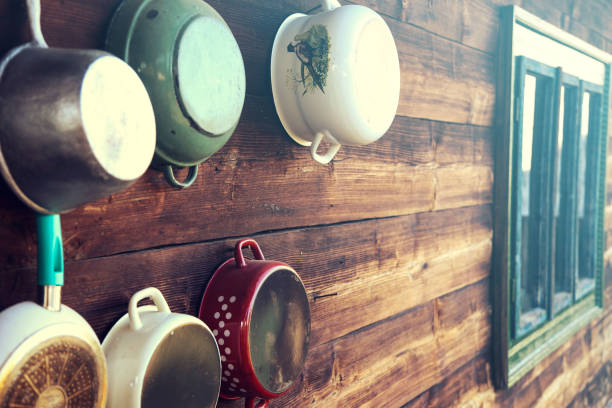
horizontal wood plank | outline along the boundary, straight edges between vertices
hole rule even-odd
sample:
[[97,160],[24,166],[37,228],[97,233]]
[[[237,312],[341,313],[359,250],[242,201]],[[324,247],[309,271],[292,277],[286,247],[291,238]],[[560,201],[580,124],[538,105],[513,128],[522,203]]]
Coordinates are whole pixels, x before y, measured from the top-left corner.
[[[160,173],[151,170],[130,189],[113,195],[107,199],[86,205],[62,217],[66,259],[83,259],[167,245],[180,244],[310,225],[328,224],[360,219],[394,216],[443,209],[490,203],[492,186],[491,129],[449,124],[431,125],[428,121],[397,117],[388,135],[372,145],[364,147],[343,147],[332,164],[323,167],[311,160],[308,150],[293,143],[281,131],[271,105],[261,98],[252,98],[247,101],[245,116],[236,133],[224,149],[200,166],[200,175],[192,187],[180,192],[168,186]],[[0,183],[0,216],[7,221],[0,224],[0,235],[12,237],[0,254],[0,263],[9,269],[35,263],[35,239],[32,213],[19,204],[5,185]]]
[[400,21],[406,22],[441,37],[496,55],[497,47],[500,7],[514,4],[519,6],[548,22],[596,46],[609,52],[611,47],[605,37],[612,38],[612,32],[600,18],[610,12],[609,6],[595,2],[571,1],[562,0],[555,3],[555,7],[550,7],[550,2],[546,0],[456,0],[426,1],[412,0],[365,0],[356,2],[363,4],[383,14]]
[[[427,213],[382,220],[372,220],[333,226],[286,231],[255,236],[268,258],[281,260],[290,264],[299,272],[306,285],[313,314],[312,344],[323,343],[483,279],[489,274],[491,228],[490,209],[488,205],[434,213]],[[129,295],[144,287],[155,286],[162,290],[173,310],[196,315],[205,285],[217,266],[232,255],[231,249],[236,239],[144,251],[67,263],[64,301],[90,319],[99,335],[103,336],[113,322],[125,312]],[[0,286],[0,309],[22,300],[36,298],[36,270],[28,268],[3,273],[5,285]]]
[[469,400],[474,407],[487,407],[491,406],[494,394],[493,389],[493,385],[490,381],[490,373],[491,371],[490,362],[486,355],[479,355],[475,359],[471,360],[452,374],[411,401],[401,407],[404,408],[425,408],[454,407],[471,406],[461,403],[465,400]]
[[375,8],[386,14],[390,12],[396,15],[391,16],[424,29],[437,35],[481,50],[491,54],[496,54],[498,20],[499,12],[496,6],[488,1],[480,0],[447,0],[428,2],[415,0],[401,1],[402,6],[398,14],[391,6],[396,3],[392,0],[384,2],[385,6],[390,5],[391,7],[380,6]]
[[[278,407],[398,407],[432,386],[470,360],[483,348],[487,347],[490,339],[488,296],[488,279],[480,282],[381,322],[345,336],[331,343],[322,344],[313,349],[306,367],[303,384],[272,405]],[[403,328],[411,329],[411,335],[407,336]],[[464,307],[455,307],[458,303]]]
[[523,378],[510,390],[496,391],[490,381],[491,369],[488,355],[481,355],[470,361],[444,380],[406,404],[401,408],[474,407],[506,408],[517,407],[594,407],[606,402],[608,398],[592,399],[590,405],[580,405],[574,396],[586,393],[590,373],[597,373],[612,357],[610,346],[612,332],[607,328],[612,314],[608,311],[602,318],[591,323],[581,330],[568,342],[555,351]]
[[589,382],[583,390],[577,394],[567,408],[580,408],[584,407],[595,408],[605,408],[610,400],[612,395],[612,362],[607,361],[594,377]]
[[[606,362],[612,360],[612,249],[605,253],[605,312],[535,367],[510,390],[498,392],[492,387],[490,345],[490,296],[493,163],[495,78],[499,6],[515,4],[599,47],[612,51],[611,6],[607,1],[539,0],[353,0],[382,12],[394,33],[400,57],[402,86],[399,114],[386,136],[367,147],[343,147],[331,165],[319,166],[310,159],[308,150],[293,143],[284,132],[275,111],[269,85],[269,54],[276,30],[286,16],[315,8],[320,0],[208,0],[227,20],[239,43],[245,60],[248,93],[241,123],[227,146],[200,167],[200,176],[194,186],[180,193],[167,186],[158,172],[150,171],[130,189],[62,216],[67,264],[64,302],[81,312],[101,337],[126,310],[128,299],[133,292],[151,284],[162,289],[173,311],[195,314],[210,274],[230,255],[237,238],[254,234],[267,257],[292,264],[305,281],[313,314],[312,347],[304,374],[290,393],[271,403],[272,407],[534,407],[576,407],[596,397],[590,408],[602,405],[603,393],[588,393],[592,384],[605,384]],[[35,296],[36,239],[34,217],[0,181],[0,309]],[[95,48],[102,47],[106,26],[119,0],[43,0],[43,26],[51,46]],[[26,39],[25,10],[21,1],[0,0],[0,54]],[[612,167],[609,163],[605,233],[612,238]],[[218,403],[220,408],[244,407],[244,400]]]
[[401,76],[401,92],[398,113],[405,116],[451,122],[492,126],[495,95],[494,85],[495,79],[495,59],[490,55],[433,35],[418,28],[387,19],[395,38],[400,58]]

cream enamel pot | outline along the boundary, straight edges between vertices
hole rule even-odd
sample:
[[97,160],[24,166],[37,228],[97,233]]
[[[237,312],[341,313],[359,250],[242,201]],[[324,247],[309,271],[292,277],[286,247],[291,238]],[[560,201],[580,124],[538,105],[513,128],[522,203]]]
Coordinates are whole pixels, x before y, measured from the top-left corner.
[[[220,396],[227,399],[246,398],[246,408],[261,408],[269,406],[269,400],[285,394],[301,374],[306,358],[310,336],[310,312],[308,299],[303,283],[293,268],[282,262],[265,260],[257,243],[251,239],[243,239],[236,244],[233,257],[217,268],[206,289],[202,300],[199,316],[212,329],[220,349],[223,373]],[[250,247],[255,255],[255,260],[246,259],[242,252],[243,247]]]
[[[215,408],[218,399],[221,377],[221,369],[219,351],[211,330],[200,320],[193,316],[171,312],[160,290],[150,287],[135,293],[130,299],[128,311],[113,327],[104,340],[102,346],[107,359],[109,375],[108,408],[166,408],[170,407],[193,408]],[[148,298],[153,301],[155,305],[138,307],[138,302]]]
[[[276,110],[283,126],[291,138],[301,145],[309,147],[314,160],[323,164],[328,163],[343,145],[363,145],[371,143],[383,136],[389,128],[396,114],[400,93],[400,71],[398,53],[391,31],[380,15],[365,6],[357,5],[340,6],[337,0],[321,0],[322,12],[314,15],[294,14],[288,17],[279,28],[272,48],[271,67],[271,83]],[[330,144],[327,152],[320,154],[317,150],[323,140]]]
[[129,186],[146,171],[152,159],[155,145],[155,122],[152,106],[145,88],[135,72],[122,60],[102,51],[48,48],[40,29],[40,0],[27,0],[32,42],[11,50],[0,63],[0,172],[16,195],[31,208],[40,213],[63,213],[81,204],[102,198]]
[[105,359],[97,337],[91,328],[81,316],[69,307],[61,304],[61,288],[63,284],[63,251],[59,215],[39,215],[37,219],[38,239],[38,282],[43,288],[43,300],[40,305],[33,302],[22,302],[6,309],[0,313],[0,408],[30,407],[37,408],[105,408],[107,383]]

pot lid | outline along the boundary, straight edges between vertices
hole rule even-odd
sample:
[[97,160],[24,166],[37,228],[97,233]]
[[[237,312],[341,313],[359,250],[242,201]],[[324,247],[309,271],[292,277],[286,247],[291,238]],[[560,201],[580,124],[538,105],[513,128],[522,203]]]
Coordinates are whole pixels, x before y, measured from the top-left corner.
[[242,109],[245,92],[245,73],[242,57],[237,43],[232,33],[226,24],[219,20],[208,16],[199,16],[184,26],[182,32],[177,40],[175,66],[175,75],[177,86],[177,95],[185,115],[203,131],[215,135],[220,135],[230,130],[238,122]]
[[101,166],[111,175],[120,180],[135,180],[144,174],[153,157],[156,138],[156,132],[153,108],[146,90],[136,73],[122,60],[107,54],[95,59],[89,66],[83,77],[80,94],[80,107],[84,132],[92,152]]

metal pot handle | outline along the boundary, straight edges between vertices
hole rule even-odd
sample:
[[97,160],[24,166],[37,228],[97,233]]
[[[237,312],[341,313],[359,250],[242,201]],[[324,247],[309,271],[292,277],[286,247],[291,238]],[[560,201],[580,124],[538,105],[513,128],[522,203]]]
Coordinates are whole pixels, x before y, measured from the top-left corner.
[[245,408],[268,408],[270,400],[260,400],[258,404],[255,403],[257,399],[257,397],[247,397],[245,401]]
[[36,45],[41,47],[48,48],[48,46],[44,38],[41,27],[41,7],[40,0],[26,0],[26,4],[28,11],[28,15],[30,27],[32,38],[32,42]]
[[153,301],[159,312],[171,313],[168,305],[163,295],[157,288],[151,287],[140,290],[131,297],[128,308],[128,313],[130,321],[130,328],[133,330],[140,330],[143,326],[138,310],[138,302],[147,298],[149,298]]
[[163,172],[168,183],[174,187],[178,189],[183,189],[188,187],[192,185],[195,180],[196,180],[198,172],[198,164],[189,167],[189,171],[185,181],[179,182],[176,178],[173,171],[173,167],[171,165],[167,165],[163,168]]
[[254,255],[256,260],[265,260],[264,256],[256,241],[250,238],[246,238],[241,240],[236,243],[235,250],[235,254],[234,259],[235,257],[236,262],[240,268],[246,267],[246,262],[243,255],[242,250],[243,247],[246,246],[250,247]]

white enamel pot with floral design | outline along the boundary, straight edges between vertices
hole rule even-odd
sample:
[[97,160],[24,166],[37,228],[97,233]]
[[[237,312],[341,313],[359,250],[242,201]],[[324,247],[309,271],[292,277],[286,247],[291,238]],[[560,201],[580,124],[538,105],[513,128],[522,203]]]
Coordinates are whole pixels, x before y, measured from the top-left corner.
[[[271,83],[277,113],[287,133],[299,144],[310,147],[312,156],[316,161],[324,164],[329,162],[338,151],[341,145],[364,145],[375,141],[387,132],[396,114],[400,91],[400,72],[398,54],[392,34],[384,20],[374,11],[364,6],[354,5],[341,6],[336,0],[321,0],[323,12],[314,15],[292,14],[280,26],[273,45],[271,64]],[[330,145],[326,153],[320,154],[316,151],[323,140]]]
[[[135,293],[130,300],[127,314],[122,317],[112,328],[102,344],[107,361],[109,376],[108,399],[107,408],[166,408],[170,407],[193,408],[215,408],[218,399],[221,373],[219,352],[215,339],[210,329],[200,320],[193,316],[171,312],[160,290],[150,287]],[[138,306],[138,302],[151,298],[155,305]]]

